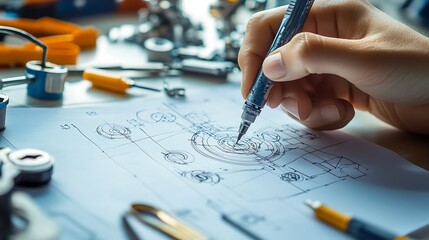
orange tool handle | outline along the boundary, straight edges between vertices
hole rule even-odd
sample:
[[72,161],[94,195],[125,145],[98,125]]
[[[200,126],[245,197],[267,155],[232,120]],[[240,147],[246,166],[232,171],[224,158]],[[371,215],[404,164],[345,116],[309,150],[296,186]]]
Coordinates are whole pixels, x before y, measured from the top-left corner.
[[[21,47],[17,47],[7,46],[0,44],[0,66],[7,67],[24,66],[28,61],[35,60],[40,60],[42,56],[42,49],[31,42]],[[48,50],[47,61],[60,65],[72,65],[76,64],[78,55],[80,51],[79,47],[75,44],[66,42],[62,43],[56,43],[54,42],[45,44],[48,46]]]
[[102,89],[118,93],[122,93],[122,94],[126,93],[126,88],[127,90],[130,86],[130,85],[127,80],[119,75],[115,74],[105,71],[97,69],[86,69],[83,74],[83,78],[92,82],[93,87]]
[[19,19],[0,19],[0,25],[6,26],[13,27],[23,30],[37,37],[42,37],[62,35],[71,35],[71,41],[79,46],[80,48],[85,49],[93,48],[96,46],[96,42],[98,35],[98,31],[94,27],[90,27],[82,28],[75,24],[47,17],[44,17],[37,20],[27,19],[23,18]]

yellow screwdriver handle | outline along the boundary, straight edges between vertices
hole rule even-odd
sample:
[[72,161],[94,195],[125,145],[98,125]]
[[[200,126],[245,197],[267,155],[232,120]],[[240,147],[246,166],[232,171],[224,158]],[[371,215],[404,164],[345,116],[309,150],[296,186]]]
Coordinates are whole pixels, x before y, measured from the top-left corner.
[[93,87],[102,89],[118,93],[126,93],[126,88],[127,90],[130,86],[126,79],[125,79],[119,75],[111,73],[110,72],[97,69],[86,69],[83,74],[83,78],[92,82]]

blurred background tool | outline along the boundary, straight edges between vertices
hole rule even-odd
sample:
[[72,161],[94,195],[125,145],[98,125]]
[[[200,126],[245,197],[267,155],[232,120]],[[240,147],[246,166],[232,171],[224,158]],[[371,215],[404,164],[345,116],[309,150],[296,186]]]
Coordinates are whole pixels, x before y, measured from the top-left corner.
[[6,95],[2,93],[0,93],[0,131],[2,131],[5,129],[6,123],[6,114],[7,106],[9,102],[9,97]]
[[147,6],[144,0],[0,0],[0,7],[10,15],[27,18],[39,18],[44,16],[48,16],[63,19],[67,19],[79,17],[90,16],[115,12],[134,12],[138,9],[143,8]]
[[[36,59],[40,59],[44,51],[33,43],[29,43],[22,46],[17,47],[13,46],[7,46],[3,44],[0,44],[0,67],[8,67],[25,66],[27,62]],[[47,53],[47,61],[60,65],[73,65],[77,63],[77,59],[80,52],[79,48],[74,44],[66,42],[47,42],[46,45],[49,49]]]
[[179,69],[183,72],[190,73],[197,73],[201,75],[214,76],[219,79],[224,79],[238,67],[237,60],[239,48],[244,37],[247,21],[254,13],[264,9],[289,3],[291,1],[265,0],[225,0],[203,1],[181,0],[146,0],[147,7],[139,10],[138,24],[124,24],[110,29],[108,36],[112,43],[129,42],[137,44],[146,50],[149,61],[163,62],[174,69]]
[[[47,17],[36,20],[28,19],[0,19],[0,25],[11,27],[27,32],[32,36],[39,37],[37,40],[45,45],[50,49],[47,53],[47,60],[53,63],[61,65],[75,65],[81,49],[90,49],[95,48],[98,35],[98,31],[92,27],[82,28],[74,24]],[[8,44],[8,47],[4,44],[0,44],[0,66],[6,67],[23,66],[29,61],[41,58],[43,51],[33,43],[29,43],[16,46],[16,42],[14,45]],[[7,38],[3,37],[3,42],[6,42]]]
[[114,0],[0,0],[0,6],[10,14],[16,15],[20,17],[31,18],[39,18],[43,16],[48,16],[65,19],[76,17],[90,16],[98,14],[117,12],[118,5],[118,1]]
[[170,214],[163,210],[146,204],[132,204],[130,210],[122,217],[125,229],[130,239],[140,239],[137,233],[133,228],[129,222],[128,217],[131,216],[135,218],[142,223],[174,239],[185,240],[189,239],[196,240],[203,240],[207,238],[196,230],[192,228]]
[[113,73],[106,71],[98,69],[88,69],[83,72],[83,78],[92,82],[93,87],[121,94],[125,94],[127,89],[133,87],[139,88],[152,91],[160,92],[161,90],[157,89],[136,84],[133,80],[129,79]]
[[385,230],[376,226],[350,216],[346,215],[335,210],[325,205],[318,201],[307,200],[304,202],[308,206],[313,210],[317,218],[341,231],[342,231],[357,239],[389,240],[410,240],[415,238],[405,236],[398,236],[391,232]]
[[[11,78],[4,80],[3,86],[24,84],[28,83],[27,88],[27,95],[38,99],[47,100],[57,100],[61,99],[63,95],[65,79],[67,74],[67,68],[51,63],[47,62],[47,50],[48,46],[30,34],[26,32],[16,28],[0,26],[0,32],[9,35],[16,36],[30,42],[40,48],[40,54],[29,55],[34,57],[41,58],[41,61],[29,61],[25,63],[26,69],[26,76]],[[23,54],[16,54],[20,52],[6,47],[2,50],[6,50],[5,55],[11,58],[12,62],[9,62],[9,66],[18,63],[24,64],[23,62],[26,58],[25,51],[21,52]],[[52,52],[56,53],[55,48]],[[60,52],[64,50],[59,50]]]
[[31,61],[26,63],[26,77],[29,79],[34,79],[27,86],[27,95],[34,98],[44,100],[58,100],[62,99],[67,75],[68,71],[65,67],[47,62],[44,68],[39,61]]
[[50,181],[52,173],[53,163],[53,158],[47,153],[43,151],[35,149],[27,149],[13,150],[9,148],[0,148],[0,239],[14,239],[19,240],[42,239],[51,240],[58,239],[59,235],[59,229],[57,224],[43,213],[27,194],[16,191],[16,186],[38,186],[46,184]]
[[44,17],[36,20],[23,18],[13,19],[0,19],[0,25],[17,28],[27,32],[39,38],[42,42],[51,43],[72,43],[76,45],[82,50],[95,48],[97,39],[99,34],[97,29],[91,26],[87,27],[81,27],[75,24],[60,20],[48,17]]
[[150,74],[157,75],[161,75],[166,73],[169,71],[169,67],[164,64],[165,63],[157,62],[148,62],[150,63],[136,64],[119,65],[114,64],[104,65],[83,65],[85,66],[79,65],[75,66],[71,65],[70,66],[66,66],[69,70],[70,73],[76,73],[83,74],[83,72],[87,69],[92,68],[105,70],[120,71],[133,71],[144,72]]

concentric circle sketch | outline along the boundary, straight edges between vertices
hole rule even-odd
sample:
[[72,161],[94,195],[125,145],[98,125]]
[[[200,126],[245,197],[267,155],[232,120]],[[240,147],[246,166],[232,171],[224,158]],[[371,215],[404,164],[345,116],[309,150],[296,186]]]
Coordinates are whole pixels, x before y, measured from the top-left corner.
[[266,134],[262,133],[257,136],[250,137],[244,136],[236,145],[237,133],[238,132],[226,130],[224,131],[219,131],[214,133],[198,132],[192,136],[191,141],[193,148],[199,153],[206,157],[226,163],[240,165],[257,165],[261,164],[261,161],[274,161],[282,157],[285,152],[285,147],[278,141],[273,141],[273,139],[277,139],[277,136],[270,133]]
[[149,111],[141,110],[136,113],[137,118],[141,120],[142,121],[150,123],[160,123],[158,122],[169,123],[173,122],[176,120],[176,116],[173,114],[169,112],[154,112],[150,113]]
[[301,176],[301,175],[298,174],[294,172],[286,172],[288,173],[283,173],[280,177],[281,180],[288,182],[294,182],[301,181],[303,180]]
[[181,175],[190,180],[197,183],[203,183],[214,184],[219,183],[221,179],[219,175],[217,173],[209,172],[202,170],[195,170],[191,171],[183,172]]
[[171,151],[169,152],[164,154],[164,159],[172,163],[182,165],[186,165],[191,163],[194,162],[194,157],[188,153],[183,151]]
[[108,123],[104,123],[106,124],[99,125],[96,130],[96,131],[99,135],[109,139],[116,139],[127,138],[130,136],[131,132],[127,127],[122,126],[118,124]]

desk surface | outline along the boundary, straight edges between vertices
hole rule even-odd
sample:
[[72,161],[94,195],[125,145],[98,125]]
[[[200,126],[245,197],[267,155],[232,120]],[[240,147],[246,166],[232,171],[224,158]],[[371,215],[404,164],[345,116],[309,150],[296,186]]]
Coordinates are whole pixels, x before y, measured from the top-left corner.
[[[355,118],[350,124],[343,128],[344,132],[387,148],[392,150],[411,162],[419,166],[429,170],[429,136],[422,136],[406,133],[398,130],[384,123],[368,113],[364,112],[357,112]],[[140,58],[143,63],[146,57],[143,49],[138,46],[118,43],[111,43],[102,35],[98,41],[98,46],[96,50],[88,51],[81,53],[78,60],[78,64],[88,64],[95,63],[99,64],[110,63],[120,63],[122,64],[133,63]],[[150,93],[141,93],[132,94],[127,97],[119,97],[116,95],[91,89],[90,84],[79,77],[71,78],[66,88],[64,100],[60,106],[73,106],[124,100],[135,97],[150,96]],[[99,28],[100,32],[105,33],[113,26],[117,26],[123,23],[132,23],[136,21],[136,16],[119,16],[109,17],[109,21],[104,21],[106,17],[100,16],[95,18],[80,19],[79,24],[84,25],[94,24]],[[171,79],[181,85],[186,87],[188,92],[196,91],[217,85],[223,84],[223,82],[210,78],[204,79],[193,77],[186,77],[179,79]],[[2,91],[10,96],[11,101],[10,106],[43,106],[43,102],[29,102],[25,93],[25,88],[21,86],[9,88]],[[0,72],[0,77],[18,76],[23,74],[23,69],[2,69]],[[158,79],[157,81],[149,80],[145,84],[162,87],[162,81]],[[238,73],[232,77],[228,80],[236,83],[240,81]],[[123,58],[125,52],[127,57]]]

